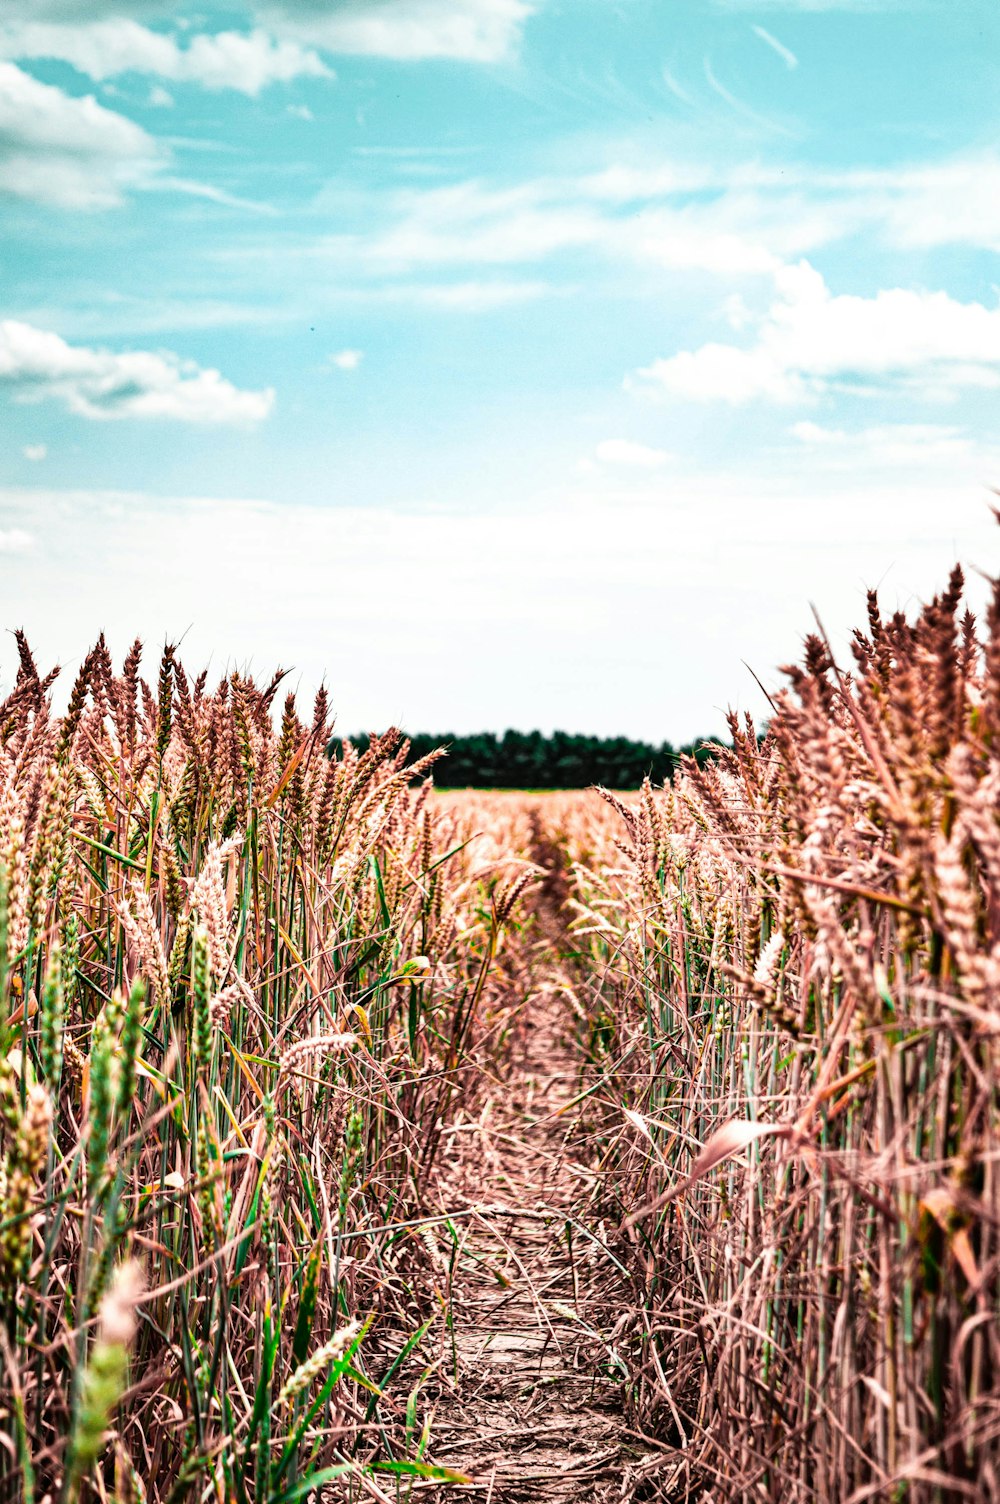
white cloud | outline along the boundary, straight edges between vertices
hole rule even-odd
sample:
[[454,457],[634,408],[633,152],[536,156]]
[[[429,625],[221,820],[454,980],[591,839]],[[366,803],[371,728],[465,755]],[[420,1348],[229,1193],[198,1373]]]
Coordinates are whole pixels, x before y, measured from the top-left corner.
[[986,459],[961,427],[935,424],[889,424],[869,426],[856,430],[826,427],[810,421],[802,421],[793,425],[790,431],[795,439],[811,451],[818,450],[835,459],[844,458],[852,468],[862,467],[926,465],[936,463],[964,463],[974,458]]
[[438,58],[495,64],[515,55],[524,24],[536,7],[534,0],[349,0],[335,7],[317,4],[315,0],[280,0],[259,6],[263,16],[284,33],[336,53],[374,55],[404,61]]
[[794,53],[769,31],[755,23],[750,29],[784,61],[789,71],[798,68],[798,58]]
[[355,371],[360,365],[363,358],[363,352],[355,349],[345,349],[330,356],[330,363],[339,370],[346,371]]
[[258,28],[247,34],[229,31],[211,35],[198,32],[182,45],[176,37],[151,30],[127,18],[119,16],[82,25],[14,21],[0,26],[0,56],[22,59],[52,58],[64,61],[92,79],[101,81],[131,72],[153,75],[180,83],[193,83],[210,90],[232,89],[254,97],[270,83],[289,81],[302,76],[328,77],[330,73],[316,52],[292,40],[273,38]]
[[8,529],[0,529],[0,554],[11,553],[16,554],[25,553],[32,547],[34,540],[31,534],[20,528],[12,528]]
[[252,423],[265,418],[273,406],[274,392],[240,390],[213,369],[205,369],[167,352],[134,351],[122,353],[67,344],[57,335],[11,319],[0,323],[0,385],[10,386],[17,401],[34,402],[49,398],[61,401],[72,412],[88,419],[161,418],[204,424]]
[[623,439],[609,439],[597,444],[595,452],[596,458],[601,464],[618,467],[634,468],[647,470],[658,468],[664,465],[670,457],[668,451]]
[[43,443],[25,445],[23,449],[23,454],[26,459],[32,462],[39,462],[44,460],[47,455],[47,446]]
[[688,236],[695,255],[697,231],[710,246],[710,237],[732,237],[784,260],[856,234],[877,235],[885,244],[906,249],[961,244],[1000,250],[1000,154],[979,150],[934,161],[874,169],[808,169],[791,161],[737,163],[724,169],[698,162],[616,163],[582,179],[578,188],[584,199],[604,204],[642,207],[641,242],[651,249],[673,230]]
[[[807,172],[802,166],[754,161],[721,166],[678,159],[638,165],[622,160],[580,177],[554,174],[511,183],[473,177],[428,187],[374,186],[359,196],[345,191],[342,179],[329,182],[313,200],[313,220],[337,225],[337,230],[284,241],[279,254],[272,241],[229,247],[217,256],[234,262],[282,257],[284,267],[314,277],[317,262],[334,271],[340,287],[359,299],[381,297],[477,311],[533,297],[572,292],[590,274],[594,259],[628,272],[630,290],[638,291],[634,268],[645,270],[641,288],[654,294],[668,285],[658,270],[697,279],[726,278],[730,312],[756,279],[776,277],[789,262],[855,235],[869,248],[942,242],[953,224],[955,236],[1000,244],[1000,157],[979,163],[964,158],[931,167],[872,172]],[[748,370],[746,359],[724,347],[718,357],[727,385],[758,387],[768,374]],[[557,257],[563,262],[563,276],[543,281],[537,273]],[[523,279],[503,281],[500,269],[523,268]],[[373,147],[361,151],[398,157],[400,148]],[[422,290],[419,280],[433,272],[439,285]],[[961,195],[948,186],[953,168],[962,186]],[[403,152],[425,153],[430,149],[414,145]],[[988,192],[976,194],[980,176]]]
[[465,281],[442,284],[398,285],[390,289],[393,301],[411,302],[458,313],[480,313],[508,307],[534,300],[554,291],[549,285],[538,281],[492,281]]
[[868,204],[872,217],[883,222],[887,238],[908,249],[965,243],[1000,251],[1000,159],[994,152],[965,155],[937,163],[906,168],[894,176],[886,174],[871,182],[867,174],[851,175],[861,201]]
[[150,89],[147,99],[147,105],[152,108],[173,108],[175,103],[173,96],[160,85],[155,85]]
[[[548,177],[500,186],[474,178],[424,189],[389,190],[377,200],[363,227],[319,238],[305,249],[305,254],[358,265],[368,277],[402,269],[453,266],[487,268],[535,263],[577,252],[600,255],[613,262],[730,278],[771,276],[787,261],[829,241],[837,232],[837,217],[829,208],[762,201],[750,181],[720,182],[710,170],[700,173],[693,168],[641,169],[613,167],[585,178]],[[332,215],[345,208],[335,185],[319,195],[316,208]]]
[[152,138],[137,125],[99,104],[92,96],[77,99],[50,85],[41,83],[11,63],[0,60],[0,189],[14,196],[70,208],[102,208],[120,203],[122,187],[149,172],[158,160],[160,152]]
[[693,352],[682,352],[670,358],[656,360],[638,372],[639,381],[651,389],[661,389],[671,395],[697,401],[721,400],[736,405],[760,397],[789,402],[806,396],[800,384],[775,365],[766,353],[758,350],[744,351],[731,346],[710,342]]
[[391,276],[373,285],[355,285],[350,288],[350,301],[375,306],[398,305],[461,315],[486,313],[530,302],[546,296],[560,296],[574,290],[563,285],[556,286],[539,280],[501,280],[434,282],[407,281]]
[[[569,179],[541,179],[499,188],[471,180],[423,190],[407,189],[395,192],[385,201],[385,221],[360,234],[337,234],[315,243],[314,254],[362,261],[367,270],[450,266],[487,267],[527,264],[574,251],[594,251],[614,260],[724,276],[773,274],[783,262],[765,243],[733,227],[730,212],[710,206],[696,210],[626,205],[608,199],[617,191],[604,176],[593,185]],[[782,255],[802,250],[801,238],[776,235]],[[489,297],[489,284],[472,284]]]
[[688,214],[664,214],[658,217],[662,228],[657,228],[657,217],[643,216],[640,234],[635,238],[634,249],[637,255],[667,269],[700,271],[717,276],[755,276],[773,273],[780,264],[779,259],[764,245],[744,235],[700,227]]
[[508,188],[487,188],[474,181],[421,191],[407,190],[395,196],[395,220],[366,242],[366,252],[384,263],[406,266],[456,264],[500,265],[541,259],[559,251],[595,244],[604,237],[606,226],[600,215],[584,202],[566,197],[561,184],[527,183]]
[[638,374],[649,387],[685,398],[739,404],[758,397],[786,403],[807,400],[834,390],[871,391],[903,387],[928,397],[942,398],[963,389],[1000,387],[1000,307],[989,309],[978,303],[961,303],[944,293],[892,288],[870,297],[831,294],[820,274],[805,261],[776,273],[777,297],[757,327],[755,344],[747,348],[715,342],[656,361]]
[[311,123],[315,118],[313,111],[306,104],[289,104],[286,113],[291,116]]

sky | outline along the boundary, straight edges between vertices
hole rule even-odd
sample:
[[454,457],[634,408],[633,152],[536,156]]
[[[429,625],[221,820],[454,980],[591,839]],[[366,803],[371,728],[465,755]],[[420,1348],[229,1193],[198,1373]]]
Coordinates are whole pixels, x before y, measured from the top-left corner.
[[541,727],[682,741],[722,730],[728,706],[757,714],[818,616],[842,658],[873,584],[890,610],[928,598],[961,559],[978,600],[999,559],[991,487],[1000,485],[1000,11],[993,0],[259,0],[222,9],[138,0],[6,0],[0,15],[0,581],[0,684],[16,670],[12,628],[24,627],[41,661],[75,667],[101,629],[118,655],[140,634],[151,651],[179,638],[188,667],[286,669],[306,697],[325,679],[343,732],[395,724],[432,731]]

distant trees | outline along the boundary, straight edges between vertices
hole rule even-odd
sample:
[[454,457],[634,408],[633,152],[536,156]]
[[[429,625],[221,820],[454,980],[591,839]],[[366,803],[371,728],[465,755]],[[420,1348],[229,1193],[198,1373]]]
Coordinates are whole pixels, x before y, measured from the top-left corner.
[[[701,763],[711,758],[718,739],[706,739],[677,748],[667,741],[658,745],[622,737],[605,738],[557,731],[548,737],[539,731],[524,732],[509,730],[501,734],[484,732],[467,735],[418,733],[411,736],[412,757],[418,758],[442,746],[448,755],[435,765],[434,782],[441,788],[576,789],[599,783],[613,789],[636,789],[648,774],[655,785],[669,780],[682,755],[692,755]],[[369,741],[367,734],[349,738],[363,752]],[[341,743],[336,739],[331,748],[339,753]]]

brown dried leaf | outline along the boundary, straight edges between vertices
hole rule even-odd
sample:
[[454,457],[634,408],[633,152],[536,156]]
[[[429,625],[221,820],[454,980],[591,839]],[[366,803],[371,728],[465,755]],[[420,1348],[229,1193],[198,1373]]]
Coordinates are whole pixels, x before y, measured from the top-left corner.
[[695,1162],[690,1175],[652,1202],[631,1215],[625,1225],[631,1226],[642,1217],[671,1201],[709,1173],[718,1165],[763,1137],[771,1136],[788,1137],[795,1131],[792,1125],[754,1122],[743,1120],[731,1120],[713,1134],[702,1149]]
[[702,1178],[720,1163],[765,1136],[788,1136],[792,1128],[786,1124],[772,1124],[739,1120],[731,1120],[716,1132],[706,1143],[694,1164],[690,1175],[680,1189],[687,1187]]

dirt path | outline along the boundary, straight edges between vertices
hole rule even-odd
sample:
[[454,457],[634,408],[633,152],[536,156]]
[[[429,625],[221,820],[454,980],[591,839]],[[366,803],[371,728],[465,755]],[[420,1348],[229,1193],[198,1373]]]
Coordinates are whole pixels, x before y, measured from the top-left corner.
[[[514,1504],[518,1501],[606,1501],[655,1496],[641,1483],[655,1460],[626,1430],[623,1415],[625,1365],[615,1348],[615,1323],[623,1310],[622,1276],[590,1212],[592,1181],[574,1104],[581,1085],[579,1052],[567,1037],[569,1011],[556,986],[540,986],[524,1008],[519,1044],[477,1121],[456,1125],[444,1146],[443,1198],[452,1209],[477,1209],[455,1224],[463,1230],[450,1281],[454,1344],[436,1379],[431,1450],[435,1462],[468,1475],[472,1484],[447,1490],[448,1497],[470,1492],[492,1504]],[[556,970],[566,922],[563,885],[550,848],[534,853],[550,874],[534,893],[542,950]]]
[[480,1208],[467,1223],[453,1276],[454,1370],[439,1392],[433,1435],[434,1461],[474,1477],[476,1492],[498,1504],[524,1500],[618,1500],[629,1492],[629,1459],[622,1445],[621,1366],[614,1353],[609,1326],[616,1270],[604,1250],[595,1245],[574,1209],[586,1200],[587,1175],[567,1151],[561,1119],[553,1115],[571,1099],[576,1083],[559,1043],[542,1022],[529,1028],[525,1058],[512,1079],[507,1100],[491,1099],[479,1122],[470,1128],[455,1156],[457,1175],[451,1202]]

